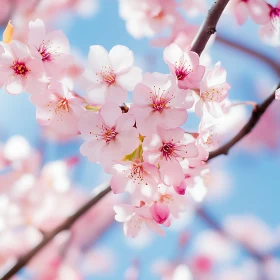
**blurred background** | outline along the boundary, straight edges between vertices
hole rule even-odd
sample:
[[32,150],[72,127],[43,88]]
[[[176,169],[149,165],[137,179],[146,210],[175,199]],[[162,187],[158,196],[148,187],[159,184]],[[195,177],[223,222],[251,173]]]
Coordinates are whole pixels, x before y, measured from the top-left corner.
[[[92,233],[82,251],[74,249],[64,253],[65,262],[69,264],[67,274],[58,278],[51,276],[47,279],[188,279],[190,271],[199,271],[195,279],[249,279],[280,279],[280,181],[279,177],[280,163],[279,129],[280,117],[279,103],[274,102],[250,136],[246,137],[231,150],[228,156],[221,156],[212,160],[210,164],[211,172],[208,177],[207,190],[198,191],[199,215],[193,208],[167,229],[165,237],[159,237],[150,232],[145,231],[133,240],[124,236],[121,224],[114,221],[113,204],[120,198],[110,197],[99,210],[85,217],[79,228]],[[8,94],[2,89],[0,95],[0,141],[3,147],[11,138],[19,141],[14,147],[20,151],[29,143],[29,149],[38,150],[41,158],[36,167],[55,161],[67,162],[67,177],[79,195],[85,199],[94,188],[110,179],[100,165],[91,163],[78,152],[82,142],[80,138],[57,141],[38,125],[36,118],[36,111],[27,94],[13,96]],[[91,1],[91,9],[62,10],[47,24],[50,29],[62,29],[69,39],[73,53],[80,57],[85,66],[90,45],[102,45],[108,50],[118,44],[127,46],[134,52],[136,65],[142,68],[144,72],[155,72],[168,73],[168,68],[163,59],[163,47],[151,46],[151,40],[146,38],[136,40],[126,30],[125,21],[119,16],[119,3],[115,0]],[[274,70],[268,65],[249,55],[230,46],[225,45],[216,40],[208,50],[213,64],[220,60],[227,73],[227,79],[231,87],[228,98],[232,101],[261,101],[272,92],[279,79]],[[257,51],[279,64],[279,49],[263,43],[258,36],[258,27],[251,19],[243,26],[238,26],[233,16],[227,13],[222,18],[217,29],[220,36]],[[229,134],[237,131],[249,117],[253,106],[239,105],[233,117],[226,119],[223,125],[230,127]],[[39,266],[45,266],[44,256],[40,256],[41,260],[19,273],[19,279],[43,279],[36,274]],[[57,207],[61,210],[69,204],[74,208],[81,204],[78,200],[70,198],[64,204],[62,199],[58,205],[51,201],[48,213]],[[193,131],[197,128],[198,120],[190,115],[186,127]],[[197,17],[188,19],[189,23],[200,24],[205,14],[201,13]],[[70,278],[69,268],[84,273],[78,277]],[[169,271],[174,271],[176,267],[179,278],[167,278]],[[7,209],[3,193],[0,199],[0,208]],[[7,176],[9,169],[3,167],[0,176]],[[8,249],[0,241],[0,251]],[[9,266],[3,261],[2,271]],[[17,135],[25,138],[27,143],[21,138],[12,138]],[[78,239],[86,238],[77,232]],[[7,23],[2,21],[2,32]],[[4,221],[5,211],[0,212]],[[215,221],[217,228],[208,220]],[[231,232],[228,236],[220,231]],[[61,236],[66,239],[71,243],[71,238]]]

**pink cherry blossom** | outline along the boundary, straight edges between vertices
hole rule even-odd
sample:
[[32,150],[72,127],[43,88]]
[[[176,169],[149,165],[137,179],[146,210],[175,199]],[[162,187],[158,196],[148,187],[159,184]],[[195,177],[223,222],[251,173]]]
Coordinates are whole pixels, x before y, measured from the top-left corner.
[[[163,210],[164,212],[169,214],[175,218],[179,218],[179,214],[185,212],[189,207],[191,203],[191,201],[190,196],[186,195],[181,195],[174,191],[174,189],[167,186],[161,183],[158,187],[158,191],[156,203],[157,201],[159,206],[160,204],[161,206],[162,207],[157,207],[157,210]],[[165,223],[166,226],[169,223]]]
[[1,54],[0,63],[1,76],[0,79],[0,84],[5,84],[5,88],[8,93],[13,94],[19,94],[24,91],[28,93],[35,93],[41,90],[43,78],[44,70],[42,62],[40,59],[32,57],[27,46],[22,43],[18,41],[12,41],[9,45],[1,42],[1,49],[4,48],[5,52]]
[[90,46],[89,57],[89,68],[87,68],[81,82],[84,88],[87,92],[87,101],[92,104],[97,104],[101,105],[107,102],[113,102],[117,104],[120,104],[126,101],[128,91],[132,91],[137,83],[141,82],[142,78],[142,69],[133,66],[134,57],[132,51],[127,48],[127,47],[119,45],[113,47],[109,53],[100,45]]
[[184,178],[184,174],[180,162],[181,161],[186,158],[193,158],[198,156],[198,151],[196,145],[192,142],[187,139],[184,134],[184,130],[180,128],[171,129],[167,129],[163,127],[159,126],[157,130],[158,134],[154,134],[145,138],[143,144],[143,154],[144,160],[150,163],[155,165],[159,165],[161,177],[164,183],[168,185],[179,185]]
[[151,37],[163,30],[168,26],[175,22],[176,17],[180,15],[178,13],[176,10],[176,6],[174,0],[144,0],[140,1],[136,0],[121,0],[119,4],[120,6],[120,15],[126,22],[126,27],[128,31],[133,37],[138,39],[144,37]]
[[133,152],[139,144],[138,133],[134,126],[135,120],[131,114],[123,114],[120,108],[115,103],[105,103],[97,115],[97,113],[86,111],[81,117],[79,121],[79,128],[82,135],[86,140],[82,145],[80,150],[83,155],[88,157],[89,160],[93,162],[100,162],[104,165],[110,165],[113,160],[121,160],[125,155]]
[[245,23],[247,20],[250,15],[254,21],[258,24],[263,24],[267,22],[268,18],[269,9],[267,4],[266,1],[262,0],[231,0],[229,4],[229,8],[234,12],[237,22],[241,25]]
[[29,26],[28,43],[32,54],[42,60],[46,73],[48,77],[54,77],[60,73],[64,69],[68,66],[71,61],[69,41],[62,31],[54,31],[47,34],[44,22],[39,19],[34,20],[36,21],[30,21]]
[[269,16],[268,21],[264,25],[260,27],[260,36],[262,40],[266,43],[276,47],[280,47],[280,1],[278,1],[278,4],[274,7],[270,5],[267,7],[269,7],[269,11],[267,12],[268,18]]
[[220,62],[218,62],[213,69],[207,72],[204,77],[201,83],[200,92],[200,100],[196,103],[195,108],[197,116],[202,116],[204,110],[207,110],[209,114],[210,114],[214,117],[219,117],[223,114],[221,106],[219,104],[227,97],[230,86],[226,81],[226,70],[220,66]]
[[151,164],[145,162],[141,162],[138,160],[132,162],[131,161],[114,164],[112,168],[113,176],[110,183],[112,189],[114,193],[128,192],[132,194],[136,203],[142,201],[147,202],[152,200],[155,196],[157,192],[157,185],[161,182],[158,169],[157,167]]
[[36,116],[39,123],[43,125],[47,125],[51,127],[55,130],[57,134],[70,135],[78,135],[78,118],[85,110],[83,106],[83,101],[72,94],[72,92],[63,84],[59,82],[52,82],[44,92],[32,95],[30,99],[37,109]]
[[124,204],[120,204],[122,205],[118,205],[114,206],[114,210],[116,213],[115,219],[119,222],[123,222],[124,224],[124,232],[126,236],[135,237],[138,235],[141,229],[144,225],[149,228],[161,235],[164,235],[164,232],[162,228],[154,221],[150,212],[149,207],[145,206],[145,205],[141,207],[137,207],[130,205]]
[[149,135],[156,131],[157,125],[164,124],[170,128],[175,128],[184,124],[187,119],[187,113],[186,108],[192,107],[194,101],[191,93],[185,90],[177,90],[174,77],[158,73],[146,73],[143,78],[143,82],[137,85],[133,94],[133,104],[131,107],[130,112],[135,115],[138,129],[142,135]]
[[164,60],[168,65],[172,74],[177,78],[178,82],[178,87],[182,89],[199,88],[199,84],[203,77],[205,71],[205,67],[199,64],[199,56],[194,52],[190,51],[184,52],[177,44],[172,44],[166,48],[165,47],[164,54]]

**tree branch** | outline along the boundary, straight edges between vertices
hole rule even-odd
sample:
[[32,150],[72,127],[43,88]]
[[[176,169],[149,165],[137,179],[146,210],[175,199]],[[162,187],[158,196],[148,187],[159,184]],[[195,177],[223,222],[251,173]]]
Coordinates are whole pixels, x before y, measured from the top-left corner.
[[218,42],[226,46],[228,46],[246,54],[247,54],[263,62],[272,68],[272,69],[276,74],[279,78],[280,76],[280,62],[274,60],[276,59],[269,57],[258,51],[250,48],[245,45],[238,42],[233,41],[227,38],[217,35],[216,40]]
[[225,8],[229,1],[230,0],[215,0],[214,4],[213,4],[208,13],[208,15],[204,21],[197,34],[193,41],[191,51],[196,52],[199,56],[202,52],[211,36],[211,35],[215,34],[216,30],[216,26]]
[[256,126],[262,116],[275,99],[275,93],[276,89],[280,88],[280,82],[277,87],[270,96],[266,99],[261,104],[257,105],[253,111],[252,112],[251,118],[249,120],[239,132],[236,136],[235,136],[227,143],[222,146],[216,150],[210,153],[208,160],[214,159],[213,158],[223,154],[226,155],[228,154],[230,149],[235,145],[243,138],[248,134],[250,133],[252,129]]
[[13,276],[29,262],[32,258],[52,240],[56,235],[65,230],[70,229],[75,222],[93,206],[99,202],[106,194],[110,192],[111,188],[107,185],[103,185],[98,188],[98,192],[86,203],[79,208],[74,214],[66,219],[63,223],[58,226],[52,231],[48,233],[44,236],[42,241],[36,246],[24,255],[18,259],[17,263],[3,276],[2,276],[1,280],[8,280]]

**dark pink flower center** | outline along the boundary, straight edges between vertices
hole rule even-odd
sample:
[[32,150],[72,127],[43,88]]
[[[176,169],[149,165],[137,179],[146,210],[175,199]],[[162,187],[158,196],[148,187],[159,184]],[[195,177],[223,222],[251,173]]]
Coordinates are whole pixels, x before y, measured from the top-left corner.
[[176,146],[174,143],[164,143],[163,141],[162,146],[160,149],[161,152],[163,157],[167,160],[169,159],[170,161],[171,157],[176,156],[175,150]]
[[51,45],[50,44],[46,44],[43,39],[43,41],[42,44],[39,46],[38,51],[41,55],[42,57],[42,61],[45,62],[49,62],[54,60],[56,55],[57,55],[57,51],[53,49]]
[[110,129],[106,127],[104,130],[103,137],[103,138],[106,142],[107,144],[114,140],[116,137],[118,133],[115,130],[115,128],[110,128]]
[[[116,76],[112,68],[111,67],[103,66],[102,67],[102,71],[101,69],[100,74],[102,78],[103,82],[107,83],[109,85],[113,84],[114,83],[115,83]],[[98,75],[98,73],[95,74]]]
[[151,94],[152,103],[151,106],[153,110],[162,113],[165,108],[167,108],[168,103],[174,98],[174,95],[169,96],[169,91],[164,90],[160,91],[162,90],[159,87],[158,92],[154,86],[154,92],[150,92]]
[[192,69],[191,65],[186,65],[186,61],[180,61],[178,64],[176,61],[175,66],[175,74],[177,78],[177,80],[184,80],[186,76],[187,77],[192,71]]
[[280,9],[278,8],[273,8],[272,6],[270,13],[270,15],[271,23],[274,29],[276,29],[276,31],[279,31],[280,27]]
[[18,75],[23,76],[23,77],[27,75],[30,71],[27,67],[25,63],[25,62],[17,60],[15,61],[14,61],[12,65],[11,64],[10,68],[13,69],[15,74]]

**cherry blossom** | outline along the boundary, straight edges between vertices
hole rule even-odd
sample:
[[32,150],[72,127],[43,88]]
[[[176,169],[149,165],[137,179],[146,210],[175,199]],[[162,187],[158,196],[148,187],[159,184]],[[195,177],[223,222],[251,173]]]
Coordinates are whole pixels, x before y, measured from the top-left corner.
[[199,88],[199,84],[203,77],[205,71],[205,67],[199,64],[199,57],[196,53],[191,51],[185,52],[176,44],[172,44],[166,48],[165,47],[164,54],[164,60],[168,65],[172,74],[177,78],[178,82],[178,87],[184,89],[195,88]]
[[175,128],[184,124],[187,119],[187,113],[186,109],[192,107],[194,101],[191,93],[187,91],[180,91],[176,89],[176,85],[174,77],[158,73],[146,73],[143,78],[143,82],[137,85],[133,93],[133,104],[131,107],[130,112],[135,115],[138,130],[143,135],[149,135],[156,131],[157,125],[164,124],[170,128]]
[[46,73],[48,77],[54,77],[59,74],[62,70],[68,66],[71,61],[69,41],[62,31],[54,31],[47,34],[44,22],[39,19],[34,20],[36,21],[30,21],[29,26],[28,43],[30,47],[30,51],[32,55],[37,57],[42,60]]
[[126,27],[129,33],[134,37],[138,39],[144,37],[151,37],[163,30],[164,28],[173,23],[178,15],[174,1],[170,0],[145,0],[141,1],[133,0],[121,0],[119,4],[120,10],[120,15],[126,22]]
[[221,106],[219,104],[227,97],[228,91],[230,88],[229,84],[226,81],[226,69],[222,68],[220,62],[218,62],[213,69],[207,72],[204,77],[201,83],[200,90],[200,100],[196,103],[196,107],[195,109],[198,116],[203,116],[203,110],[207,110],[209,114],[210,114],[214,117],[220,117],[223,113]]
[[28,93],[35,93],[41,90],[42,86],[44,71],[42,61],[36,58],[32,57],[27,46],[22,43],[18,41],[12,41],[9,45],[2,42],[1,49],[1,53],[0,64],[1,74],[0,83],[5,84],[5,88],[8,93],[13,94],[19,94],[24,91]]
[[269,9],[267,3],[263,0],[231,0],[229,4],[230,7],[233,11],[238,24],[244,24],[247,20],[250,15],[254,21],[258,24],[263,24],[267,22]]
[[140,202],[141,201],[147,202],[152,200],[156,196],[157,192],[157,185],[161,182],[158,169],[157,167],[153,165],[146,162],[142,162],[138,160],[133,160],[135,161],[130,161],[114,164],[112,168],[113,176],[110,183],[112,189],[114,193],[128,192],[132,194],[136,201]]
[[267,21],[264,25],[260,27],[260,36],[263,41],[273,46],[278,47],[280,46],[280,1],[278,1],[277,5],[274,7],[270,5],[267,7],[269,7],[269,11],[267,13],[268,17],[269,17]]
[[138,134],[137,129],[133,127],[135,120],[131,114],[123,114],[120,108],[115,103],[106,103],[101,109],[98,114],[87,111],[80,117],[79,124],[79,128],[83,137],[87,141],[83,143],[80,150],[83,156],[87,156],[90,161],[95,162],[100,162],[104,165],[110,165],[113,160],[121,160],[125,155],[133,152],[139,144]]
[[150,163],[155,165],[159,165],[161,177],[164,183],[168,185],[179,185],[184,178],[184,174],[180,162],[186,158],[194,158],[198,156],[198,150],[194,142],[186,135],[184,135],[184,130],[180,128],[171,129],[167,129],[159,125],[157,129],[157,134],[154,134],[145,138],[143,144],[143,154],[144,160]]
[[121,204],[121,205],[114,206],[114,210],[116,213],[115,219],[119,222],[123,222],[124,224],[124,232],[126,236],[135,237],[137,236],[141,229],[144,225],[154,231],[161,235],[165,235],[163,230],[153,219],[149,209],[147,206],[137,207],[130,205],[125,204]]
[[52,82],[44,92],[35,94],[31,96],[30,101],[35,105],[37,109],[36,114],[37,119],[41,125],[48,125],[52,127],[58,134],[71,135],[78,135],[78,118],[85,110],[83,106],[83,101],[72,94],[69,90],[63,83],[57,82]]
[[96,45],[90,47],[88,59],[89,59],[89,68],[86,69],[81,83],[87,93],[87,101],[92,104],[97,104],[102,105],[106,102],[113,102],[117,104],[120,104],[126,101],[128,91],[132,91],[137,83],[141,82],[142,78],[142,69],[133,66],[134,57],[132,51],[127,48],[127,47],[119,45],[113,47],[109,53],[101,46]]

